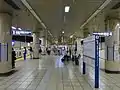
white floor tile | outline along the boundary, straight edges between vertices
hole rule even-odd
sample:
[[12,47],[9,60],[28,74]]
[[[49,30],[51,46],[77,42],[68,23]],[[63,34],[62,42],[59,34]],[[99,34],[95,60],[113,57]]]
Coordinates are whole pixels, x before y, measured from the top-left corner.
[[34,89],[39,90],[120,90],[120,75],[118,74],[106,74],[105,72],[101,71],[100,72],[100,87],[99,89],[95,89],[94,86],[94,68],[89,66],[87,66],[87,67],[89,71],[86,75],[82,75],[81,68],[81,66],[77,67],[72,64],[72,62],[69,63],[65,65],[61,62],[60,61],[61,56],[42,56],[41,59],[37,60],[20,61],[15,64],[20,67],[19,71],[12,75],[8,77],[0,77],[0,90],[36,90]]

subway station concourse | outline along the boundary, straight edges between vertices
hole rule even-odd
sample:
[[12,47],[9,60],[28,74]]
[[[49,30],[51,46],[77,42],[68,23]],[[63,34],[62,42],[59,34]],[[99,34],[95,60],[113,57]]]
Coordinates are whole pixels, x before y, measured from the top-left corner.
[[0,90],[120,90],[120,0],[0,0]]

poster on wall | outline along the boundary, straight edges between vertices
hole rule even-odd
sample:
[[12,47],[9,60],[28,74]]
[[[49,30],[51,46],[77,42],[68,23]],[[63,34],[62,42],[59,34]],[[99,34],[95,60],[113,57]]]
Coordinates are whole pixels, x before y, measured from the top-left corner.
[[1,48],[0,52],[1,50],[0,55],[0,61],[3,62],[8,61],[8,44],[2,43],[0,45],[0,50]]

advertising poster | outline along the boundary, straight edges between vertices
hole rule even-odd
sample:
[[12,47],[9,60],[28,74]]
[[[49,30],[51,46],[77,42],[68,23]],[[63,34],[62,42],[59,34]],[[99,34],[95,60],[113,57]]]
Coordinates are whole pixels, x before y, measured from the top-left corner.
[[8,57],[7,59],[8,55],[8,48],[7,44],[1,43],[0,46],[1,51],[0,56],[0,61],[2,62],[7,61]]

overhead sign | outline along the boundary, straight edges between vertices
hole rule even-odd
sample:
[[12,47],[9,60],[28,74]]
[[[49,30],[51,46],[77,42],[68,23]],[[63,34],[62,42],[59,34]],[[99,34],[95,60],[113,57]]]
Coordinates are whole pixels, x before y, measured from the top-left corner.
[[104,32],[102,33],[93,33],[93,35],[97,35],[104,36],[112,36],[112,32]]
[[21,30],[21,31],[16,30],[12,30],[12,35],[20,35],[27,36],[31,36],[32,35],[31,31],[25,31]]

